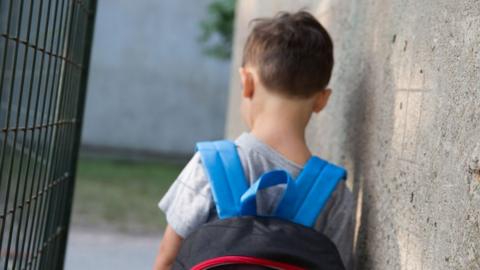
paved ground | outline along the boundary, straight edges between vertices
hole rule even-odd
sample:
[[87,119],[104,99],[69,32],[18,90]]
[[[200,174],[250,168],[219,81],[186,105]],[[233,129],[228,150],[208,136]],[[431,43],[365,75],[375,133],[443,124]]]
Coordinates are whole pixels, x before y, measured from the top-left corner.
[[96,230],[72,227],[70,231],[69,241],[67,250],[65,270],[108,270],[112,269],[119,270],[130,270],[134,269],[136,270],[151,269],[156,251],[160,240],[160,236],[136,235],[123,234],[116,232],[108,232]]

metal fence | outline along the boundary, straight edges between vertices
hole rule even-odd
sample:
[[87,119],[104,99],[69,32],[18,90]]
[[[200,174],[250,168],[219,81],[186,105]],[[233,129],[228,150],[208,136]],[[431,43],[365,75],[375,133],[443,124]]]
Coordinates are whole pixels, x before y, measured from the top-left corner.
[[63,265],[70,215],[84,103],[96,1],[92,0],[0,0],[0,269],[61,269]]

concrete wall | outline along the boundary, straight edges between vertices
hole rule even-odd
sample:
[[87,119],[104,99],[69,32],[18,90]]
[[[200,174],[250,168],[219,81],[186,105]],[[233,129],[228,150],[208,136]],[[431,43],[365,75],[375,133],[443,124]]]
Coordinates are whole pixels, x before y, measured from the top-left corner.
[[126,149],[142,152],[183,154],[192,152],[195,141],[223,137],[226,105],[228,91],[229,63],[215,60],[204,55],[197,39],[199,35],[199,21],[206,16],[206,8],[210,0],[203,0],[184,2],[172,0],[143,0],[139,1],[123,0],[103,0],[98,2],[97,17],[90,72],[83,139],[83,145],[98,148]]
[[[428,1],[423,0],[359,1],[286,1],[263,1],[241,0],[237,12],[235,52],[232,71],[238,67],[242,45],[248,32],[247,23],[252,17],[273,15],[280,10],[295,10],[306,7],[329,29],[334,40],[336,64],[332,81],[333,95],[327,109],[312,119],[308,132],[308,140],[315,153],[346,166],[350,174],[349,182],[357,198],[358,239],[356,245],[357,249],[358,269],[480,269],[480,37],[480,2],[473,0],[454,1],[450,0]],[[239,79],[235,71],[232,75],[227,134],[233,138],[243,129],[238,113]]]

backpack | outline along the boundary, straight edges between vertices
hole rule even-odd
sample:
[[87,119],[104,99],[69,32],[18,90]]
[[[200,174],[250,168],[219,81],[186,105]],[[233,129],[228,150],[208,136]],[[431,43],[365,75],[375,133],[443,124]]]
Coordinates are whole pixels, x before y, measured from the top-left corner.
[[[289,173],[283,170],[275,170],[265,173],[249,187],[234,143],[230,141],[198,142],[197,148],[210,183],[219,219],[205,224],[185,238],[173,266],[173,270],[188,269],[198,270],[209,269],[275,269],[290,270],[313,269],[345,269],[337,249],[333,242],[323,234],[313,229],[317,217],[335,189],[339,181],[346,178],[346,170],[314,156],[307,163],[297,179],[293,181]],[[284,193],[272,216],[256,216],[256,196],[259,191],[280,184],[285,185]]]

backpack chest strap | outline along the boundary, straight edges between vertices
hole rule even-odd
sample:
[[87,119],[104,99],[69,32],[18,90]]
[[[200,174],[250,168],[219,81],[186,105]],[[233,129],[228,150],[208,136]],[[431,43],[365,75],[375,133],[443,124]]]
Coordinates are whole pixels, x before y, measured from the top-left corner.
[[230,141],[216,141],[214,142],[202,142],[197,144],[197,148],[207,175],[211,184],[212,192],[216,205],[217,213],[220,219],[224,219],[244,215],[256,215],[256,195],[259,190],[278,184],[287,184],[283,195],[273,215],[309,227],[313,227],[318,216],[323,209],[340,181],[346,178],[346,170],[340,167],[314,156],[309,160],[296,180],[292,181],[290,176],[287,172],[280,170],[268,172],[260,177],[260,179],[249,188],[246,180],[241,162],[237,152],[236,145]]

